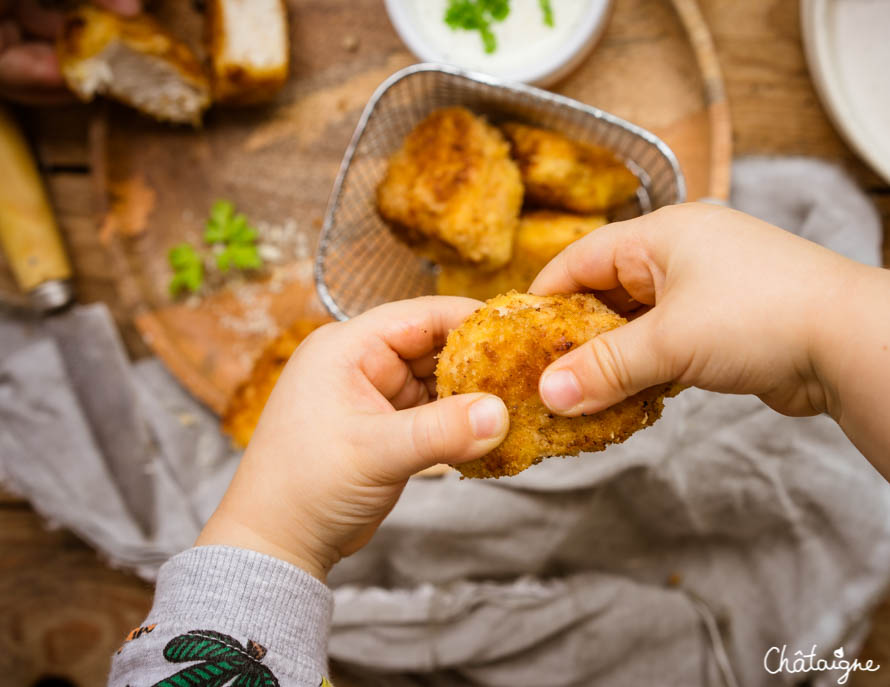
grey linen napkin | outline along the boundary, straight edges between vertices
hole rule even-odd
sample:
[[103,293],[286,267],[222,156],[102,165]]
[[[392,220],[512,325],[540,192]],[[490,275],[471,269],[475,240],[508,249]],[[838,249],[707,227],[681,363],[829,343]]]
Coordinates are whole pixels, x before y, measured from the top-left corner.
[[[688,390],[668,402],[663,420],[620,446],[578,459],[550,460],[512,479],[495,481],[413,480],[367,549],[340,563],[330,577],[336,600],[330,652],[369,685],[613,686],[790,685],[794,676],[768,676],[762,657],[772,645],[828,653],[843,642],[852,651],[864,618],[890,580],[890,488],[827,417],[795,419],[778,416],[755,399]],[[214,417],[185,393],[155,359],[128,366],[106,309],[95,304],[42,324],[0,320],[0,479],[24,495],[52,522],[72,529],[113,562],[151,579],[164,559],[190,545],[226,487],[237,462]],[[879,264],[880,224],[871,203],[838,169],[810,160],[747,159],[735,163],[733,205],[869,264]],[[145,489],[139,501],[126,498],[136,485]]]
[[106,556],[112,565],[129,568],[152,580],[163,561],[192,544],[234,472],[238,457],[220,434],[215,416],[187,395],[157,360],[149,359],[131,366],[107,307],[94,303],[42,320],[0,320],[0,479],[8,489],[26,496],[37,511],[54,524],[66,526]]

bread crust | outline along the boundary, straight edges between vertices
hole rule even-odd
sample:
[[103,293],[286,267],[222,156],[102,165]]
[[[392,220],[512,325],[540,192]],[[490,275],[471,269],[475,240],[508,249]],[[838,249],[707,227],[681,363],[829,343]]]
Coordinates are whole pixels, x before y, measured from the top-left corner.
[[[208,0],[206,6],[205,37],[209,59],[213,96],[215,101],[230,104],[253,104],[267,101],[273,98],[287,81],[289,73],[289,39],[286,31],[284,39],[286,46],[284,59],[277,64],[263,67],[253,64],[232,61],[227,54],[228,29],[225,24],[224,3],[228,0]],[[287,27],[287,10],[284,0],[278,0],[277,4],[285,27]]]

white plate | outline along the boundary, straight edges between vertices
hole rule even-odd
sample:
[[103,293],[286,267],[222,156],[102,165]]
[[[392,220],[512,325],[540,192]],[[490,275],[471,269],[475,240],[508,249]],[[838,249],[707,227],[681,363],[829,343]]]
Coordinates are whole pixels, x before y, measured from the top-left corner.
[[[421,0],[419,5],[416,0],[385,0],[386,8],[392,23],[403,42],[421,61],[448,64],[473,71],[489,73],[503,79],[545,87],[566,76],[579,65],[602,35],[607,24],[613,0],[586,0],[574,2],[583,6],[577,14],[577,20],[571,23],[571,28],[559,43],[548,47],[547,51],[531,60],[525,59],[522,64],[510,64],[500,60],[492,60],[488,66],[476,58],[466,57],[463,62],[451,55],[427,33],[417,15],[418,7],[422,7],[424,12],[435,12],[436,17],[444,15],[444,3]],[[456,46],[471,41],[475,43],[481,40],[474,32],[456,32],[451,43]],[[538,6],[536,0],[521,0],[526,4]],[[559,22],[559,6],[554,8]],[[530,44],[529,53],[533,52],[536,46]],[[431,9],[425,10],[427,1]]]
[[835,124],[852,148],[889,183],[890,181],[890,0],[801,0],[801,22],[805,48],[810,71],[823,102]]

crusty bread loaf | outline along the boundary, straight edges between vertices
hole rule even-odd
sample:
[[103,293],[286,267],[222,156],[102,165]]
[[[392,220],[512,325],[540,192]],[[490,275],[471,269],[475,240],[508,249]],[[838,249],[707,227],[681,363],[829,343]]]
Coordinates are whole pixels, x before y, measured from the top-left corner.
[[207,35],[214,100],[227,103],[253,103],[271,99],[284,84],[288,78],[289,46],[287,12],[283,0],[207,0]]
[[199,124],[203,112],[210,104],[210,86],[199,61],[186,45],[178,41],[151,17],[144,15],[126,18],[93,6],[85,5],[68,15],[58,48],[61,71],[69,87],[83,100],[90,100],[97,94],[106,95],[129,105],[161,121]]

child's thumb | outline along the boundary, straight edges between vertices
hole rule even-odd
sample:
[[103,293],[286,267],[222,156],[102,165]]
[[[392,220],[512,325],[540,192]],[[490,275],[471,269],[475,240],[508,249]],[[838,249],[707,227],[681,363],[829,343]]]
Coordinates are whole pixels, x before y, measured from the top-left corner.
[[482,393],[471,393],[452,396],[386,416],[385,434],[394,449],[390,454],[393,461],[400,461],[391,467],[401,472],[400,477],[405,478],[423,469],[439,463],[460,463],[481,457],[495,448],[506,436],[509,426],[509,416],[503,401],[496,396]]
[[539,383],[539,393],[544,403],[555,413],[568,416],[594,413],[609,407],[649,387],[669,381],[673,378],[666,360],[659,352],[663,350],[655,324],[657,316],[650,312],[627,324],[598,336],[552,363],[543,373]]

